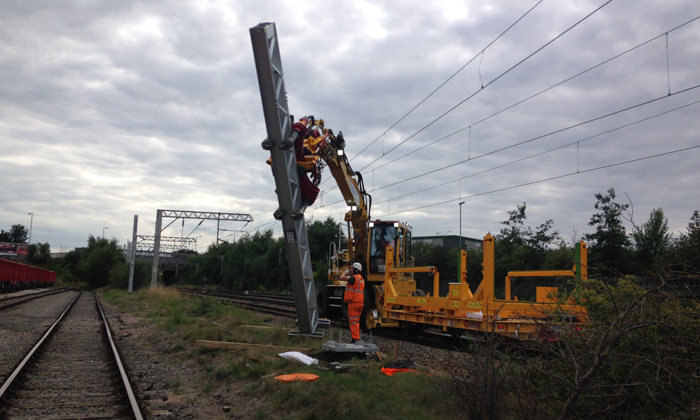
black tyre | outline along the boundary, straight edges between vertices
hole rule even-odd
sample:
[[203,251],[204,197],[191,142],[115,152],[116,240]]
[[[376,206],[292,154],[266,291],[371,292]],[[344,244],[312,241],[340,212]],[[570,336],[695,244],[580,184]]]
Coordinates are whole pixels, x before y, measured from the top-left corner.
[[368,286],[364,291],[364,303],[362,312],[360,325],[362,332],[368,333],[371,330],[370,325],[373,318],[373,311],[375,307],[373,288]]

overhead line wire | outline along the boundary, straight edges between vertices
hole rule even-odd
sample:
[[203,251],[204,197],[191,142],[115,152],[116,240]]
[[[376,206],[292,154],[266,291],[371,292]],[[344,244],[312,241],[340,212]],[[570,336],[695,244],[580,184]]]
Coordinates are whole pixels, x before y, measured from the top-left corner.
[[539,156],[582,142],[629,127],[678,110],[700,103],[700,99],[685,105],[650,116],[621,126],[581,139],[541,152],[522,158],[500,165],[459,178],[413,192],[375,203],[376,205],[384,203],[389,201],[396,200],[443,186],[479,175],[517,163]]
[[[380,168],[396,161],[413,153],[447,138],[464,130],[472,126],[480,123],[510,109],[545,92],[554,88],[573,79],[624,55],[647,44],[680,28],[696,20],[700,19],[700,15],[667,31],[617,55],[575,75],[546,89],[503,109],[449,135],[439,139],[427,145],[422,147],[374,169]],[[384,134],[392,128],[399,122],[414,110],[451,79],[479,55],[516,24],[540,3],[540,1],[507,29],[479,53],[436,89],[427,97],[417,105],[403,117],[383,133]],[[530,55],[501,75],[484,86],[485,87],[491,84],[511,70],[519,65],[524,61],[541,50],[574,27],[612,1],[610,0],[598,8],[561,34]],[[503,165],[462,178],[460,180],[509,165],[533,157],[571,145],[572,143],[552,149],[548,151],[544,152]],[[597,136],[608,133],[651,118],[697,103],[696,101],[692,103],[645,119],[644,119],[596,135]],[[506,149],[520,145],[524,143],[536,140],[538,138],[534,138],[505,148],[490,152],[486,154],[475,157],[474,159],[498,152]],[[598,119],[641,106],[663,98],[658,98],[653,100],[597,118]],[[393,198],[387,201],[398,199],[410,195],[451,183],[455,180],[402,196]],[[313,209],[309,209],[310,212],[316,210],[343,202],[345,200],[340,200],[326,205],[322,207],[318,207]],[[545,135],[545,136],[553,134],[590,122],[597,120],[595,119],[555,132]],[[415,179],[417,177],[413,177],[400,182],[377,188],[377,189],[381,189],[401,183],[407,180]],[[697,88],[699,86],[695,86],[666,96],[670,96]],[[273,223],[276,220],[273,220],[262,224],[254,229],[258,230],[263,226]],[[410,139],[410,137],[391,149],[387,153],[392,151]],[[380,136],[361,151],[358,155],[364,151],[372,144],[382,137]],[[447,112],[449,112],[470,98],[470,97],[461,102]],[[454,164],[438,169],[441,170],[456,165]],[[588,138],[580,140],[578,141],[584,141],[596,136],[593,136]],[[421,176],[435,172],[434,170],[430,172],[419,176]],[[255,215],[265,214],[270,212],[264,212]],[[442,114],[438,119],[442,117],[447,114]],[[463,163],[466,161],[461,161],[456,164]],[[426,125],[421,131],[427,127]],[[412,137],[416,135],[416,132]],[[367,164],[363,169],[367,167]],[[252,228],[246,231],[250,231]]]
[[492,84],[538,53],[564,35],[598,11],[613,1],[609,0],[608,1],[584,17],[564,31],[517,63],[478,90],[461,101],[410,136],[359,170],[362,171],[379,160],[417,135],[434,124],[457,108]]
[[553,180],[569,177],[575,175],[591,172],[608,168],[641,161],[659,157],[682,152],[694,149],[700,148],[700,145],[697,145],[671,151],[625,161],[593,168],[547,178],[498,189],[472,195],[444,201],[414,208],[391,213],[393,215],[440,205],[460,200],[464,200],[476,197],[532,185]]
[[500,152],[509,149],[556,134],[602,119],[633,109],[692,90],[697,89],[700,85],[695,86],[653,99],[619,110],[579,123],[526,140],[479,155],[475,157],[450,164],[437,169],[426,172],[422,174],[413,176],[402,180],[376,188],[374,190],[379,190],[403,183],[404,182],[415,179],[447,169],[469,161]]
[[586,73],[610,62],[651,42],[663,37],[667,34],[676,30],[696,20],[700,19],[700,15],[672,29],[650,39],[585,70],[560,82],[513,104],[479,120],[423,146],[397,158],[374,168],[371,170],[376,170],[386,166],[412,154],[431,146],[456,134],[468,129],[519,105],[542,94],[576,78]]
[[486,50],[511,29],[539,5],[544,0],[540,0],[531,8],[494,39],[478,53],[442,83],[416,105],[412,108],[374,140],[366,146],[350,160],[350,162],[365,151],[376,142],[385,135],[393,128],[402,121],[415,110],[451,80],[478,57],[483,54]]
[[[700,100],[698,100],[651,116],[640,119],[606,131],[590,136],[541,152],[500,165],[463,177],[449,181],[389,199],[375,203],[376,204],[381,204],[389,201],[396,200],[443,186],[452,183],[479,175],[536,157],[582,142],[634,125],[647,121],[660,116],[665,115],[696,104],[700,103]],[[325,207],[329,207],[339,203],[344,202],[344,200],[337,201],[324,206],[311,209],[308,211],[314,211]]]

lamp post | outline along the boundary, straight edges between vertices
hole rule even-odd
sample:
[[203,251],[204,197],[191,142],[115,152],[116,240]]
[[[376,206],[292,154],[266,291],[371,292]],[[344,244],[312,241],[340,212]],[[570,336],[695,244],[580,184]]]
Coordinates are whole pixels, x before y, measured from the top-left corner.
[[33,212],[32,214],[31,212],[27,214],[31,216],[30,221],[29,239],[28,241],[30,245],[31,243],[32,228],[33,222]]
[[465,202],[463,201],[459,203],[460,222],[460,228],[459,233],[460,239],[459,244],[460,242],[460,252],[462,249],[462,206]]
[[105,232],[104,231],[109,228],[107,227],[103,227],[103,233],[102,237],[104,240],[105,236]]

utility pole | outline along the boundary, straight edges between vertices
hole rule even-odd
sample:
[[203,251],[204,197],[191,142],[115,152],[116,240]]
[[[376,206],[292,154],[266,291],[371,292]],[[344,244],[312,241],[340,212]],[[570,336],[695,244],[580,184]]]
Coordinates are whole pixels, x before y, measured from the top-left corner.
[[30,223],[29,238],[28,243],[31,244],[32,229],[33,221],[33,213],[29,213],[27,214],[31,216]]
[[463,201],[459,203],[460,224],[459,234],[460,238],[459,245],[460,243],[460,252],[462,249],[462,206],[465,202]]
[[133,289],[133,284],[134,270],[136,250],[137,234],[138,219],[138,215],[134,215],[133,231],[131,247],[130,254],[130,266],[128,286],[128,293],[132,293]]

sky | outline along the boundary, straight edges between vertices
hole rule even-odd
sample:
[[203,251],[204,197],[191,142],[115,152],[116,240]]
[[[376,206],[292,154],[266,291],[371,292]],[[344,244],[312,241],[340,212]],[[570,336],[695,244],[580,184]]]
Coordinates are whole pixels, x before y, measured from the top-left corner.
[[[49,242],[54,253],[85,246],[89,235],[116,238],[121,245],[131,238],[134,214],[139,216],[138,235],[154,235],[156,209],[184,210],[252,214],[254,223],[222,222],[220,236],[230,242],[244,234],[271,228],[279,236],[282,226],[271,217],[277,205],[273,178],[260,142],[266,135],[249,31],[260,22],[276,22],[291,114],[324,118],[327,127],[343,132],[353,169],[362,173],[372,198],[371,218],[410,222],[415,236],[460,233],[460,206],[462,235],[477,238],[499,231],[509,212],[526,202],[528,226],[536,227],[551,218],[561,237],[570,242],[595,229],[587,224],[594,212],[595,195],[614,187],[620,203],[632,203],[634,223],[644,224],[653,208],[662,207],[675,236],[684,231],[694,210],[700,210],[700,18],[700,2],[695,0],[457,1],[294,1],[28,1],[0,1],[0,229],[32,224],[32,242]],[[307,220],[333,217],[340,223],[346,210],[329,172],[325,171],[321,197],[307,212]],[[217,225],[214,221],[178,220],[164,231],[164,235],[196,237],[200,252],[215,241]]]

